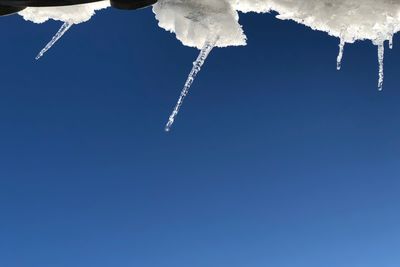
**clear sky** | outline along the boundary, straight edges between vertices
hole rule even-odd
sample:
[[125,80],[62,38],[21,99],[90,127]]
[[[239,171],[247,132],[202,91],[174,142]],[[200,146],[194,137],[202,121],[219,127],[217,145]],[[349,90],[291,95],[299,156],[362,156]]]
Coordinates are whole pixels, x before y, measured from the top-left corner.
[[400,61],[400,39],[395,37],[395,49],[386,53],[384,92],[377,92],[377,49],[367,42],[346,46],[342,72],[336,72],[337,39],[290,22],[277,20],[271,15],[242,14],[241,21],[249,39],[247,47],[214,50],[198,77],[171,133],[165,133],[163,129],[198,51],[182,46],[173,36],[158,27],[151,9],[137,12],[102,11],[89,22],[75,27],[39,62],[33,62],[36,54],[59,28],[60,22],[37,25],[26,23],[18,16],[0,18],[2,59],[0,101],[0,266],[9,267],[336,267],[398,267],[400,263],[400,153]]

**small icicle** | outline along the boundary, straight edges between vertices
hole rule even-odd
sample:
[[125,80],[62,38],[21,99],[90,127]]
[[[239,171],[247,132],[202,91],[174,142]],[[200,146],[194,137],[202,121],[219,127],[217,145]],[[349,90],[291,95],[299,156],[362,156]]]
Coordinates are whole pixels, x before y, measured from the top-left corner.
[[383,90],[384,74],[384,42],[380,42],[382,43],[378,44],[378,53],[379,71],[379,77],[378,86],[378,90],[381,91]]
[[39,53],[36,57],[35,59],[38,60],[57,42],[71,27],[74,24],[66,21],[61,27],[58,32],[54,35],[52,39]]
[[339,52],[337,58],[337,70],[340,70],[341,68],[342,60],[344,51],[345,41],[343,37],[340,38],[339,48]]
[[391,35],[389,39],[389,48],[392,49],[393,49],[393,35]]
[[186,81],[182,91],[174,109],[170,116],[168,121],[165,127],[165,131],[169,132],[182,105],[185,98],[189,92],[189,90],[197,75],[203,65],[209,54],[215,46],[216,42],[216,40],[214,41],[206,41],[202,49],[201,50],[199,55],[195,62],[193,62],[193,67]]

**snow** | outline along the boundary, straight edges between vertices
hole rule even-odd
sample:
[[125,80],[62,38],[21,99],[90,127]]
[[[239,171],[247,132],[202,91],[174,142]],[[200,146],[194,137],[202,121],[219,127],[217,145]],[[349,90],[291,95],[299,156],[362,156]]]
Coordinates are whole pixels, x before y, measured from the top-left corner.
[[[277,12],[277,19],[292,20],[305,25],[313,29],[326,32],[330,35],[340,38],[346,43],[352,43],[357,40],[370,40],[376,43],[380,43],[385,40],[391,40],[394,33],[400,31],[400,1],[396,0],[261,0],[160,0],[152,7],[160,27],[176,34],[176,36],[183,44],[201,49],[206,40],[218,37],[217,47],[246,45],[246,38],[239,22],[239,15],[238,11],[264,13],[273,11]],[[25,19],[37,23],[42,23],[50,19],[75,24],[87,21],[94,15],[95,11],[109,7],[111,3],[107,0],[97,2],[71,6],[38,8],[30,7],[18,13]]]
[[380,42],[384,40],[391,40],[393,34],[400,30],[400,1],[394,0],[308,0],[304,1],[294,0],[161,0],[152,7],[161,28],[175,33],[178,39],[185,45],[201,48],[208,36],[219,36],[220,40],[216,45],[220,47],[240,45],[244,45],[246,40],[238,20],[238,11],[264,13],[274,11],[278,13],[277,18],[284,20],[292,20],[305,25],[313,29],[326,32],[330,35],[340,38],[346,43],[352,43],[357,40],[370,40],[376,42]]
[[238,22],[239,16],[228,1],[224,0],[159,0],[153,8],[156,18],[159,22],[159,26],[168,31],[175,33],[178,40],[180,40],[184,45],[194,47],[201,49],[206,41],[212,39],[218,39],[216,47],[238,46],[246,44],[246,39],[241,26]]
[[36,23],[43,23],[49,20],[54,20],[58,21],[67,22],[71,24],[77,24],[88,21],[95,13],[95,11],[99,10],[104,9],[110,6],[110,1],[101,1],[92,3],[69,6],[55,7],[29,7],[18,13],[26,20]]
[[389,48],[393,45],[393,35],[400,31],[400,0],[306,0],[302,1],[296,0],[201,0],[161,0],[152,7],[161,28],[175,33],[177,38],[185,45],[200,48],[208,38],[220,38],[216,45],[220,47],[245,45],[246,38],[238,21],[238,11],[264,13],[273,11],[277,13],[276,18],[283,20],[292,20],[316,30],[323,31],[332,36],[339,38],[339,52],[337,60],[337,69],[341,68],[344,47],[346,43],[353,43],[358,40],[371,40],[378,48],[379,76],[378,87],[381,91],[383,84],[383,72],[384,42],[389,40]]
[[235,9],[245,12],[264,12],[275,11],[278,13],[277,18],[285,20],[292,20],[305,25],[313,29],[326,32],[330,35],[343,38],[346,43],[352,43],[357,40],[368,40],[375,41],[390,40],[393,34],[400,30],[400,1],[396,0],[309,0],[305,1],[291,0],[232,0]]
[[[358,40],[370,40],[378,45],[386,40],[391,41],[394,33],[400,31],[400,0],[394,0],[260,0],[160,0],[152,7],[160,27],[175,34],[177,38],[185,45],[201,49],[207,39],[218,39],[216,47],[239,46],[246,44],[246,37],[239,22],[239,12],[251,12],[264,13],[273,11],[277,12],[277,19],[292,20],[305,25],[313,29],[326,32],[330,35],[340,38],[342,43],[352,43]],[[36,23],[42,23],[50,19],[75,24],[87,21],[94,15],[95,11],[109,7],[111,2],[107,0],[98,2],[71,6],[38,8],[30,7],[18,13],[25,19]]]
[[[314,30],[322,31],[332,36],[339,38],[339,53],[337,59],[337,68],[340,70],[345,44],[361,40],[370,40],[378,49],[379,76],[378,87],[381,91],[383,85],[384,45],[388,40],[390,49],[393,45],[393,35],[400,31],[400,0],[251,0],[159,0],[153,7],[153,11],[160,27],[175,34],[177,39],[181,41],[184,45],[200,49],[210,40],[216,40],[215,47],[240,46],[246,45],[246,36],[239,22],[239,12],[254,12],[259,13],[276,12],[276,18],[283,20],[291,20],[309,27]],[[18,13],[25,19],[37,23],[42,23],[50,19],[61,21],[70,25],[81,23],[87,21],[99,10],[109,7],[111,2],[107,0],[93,3],[72,6],[37,8],[30,7]]]
[[60,29],[54,36],[48,44],[42,49],[36,57],[36,60],[40,59],[48,50],[52,48],[55,43],[73,26],[71,25],[82,23],[88,21],[95,13],[98,10],[104,9],[110,6],[110,1],[100,1],[86,4],[74,5],[70,6],[52,7],[29,7],[18,13],[25,19],[25,20],[40,24],[50,20],[60,21],[64,22]]

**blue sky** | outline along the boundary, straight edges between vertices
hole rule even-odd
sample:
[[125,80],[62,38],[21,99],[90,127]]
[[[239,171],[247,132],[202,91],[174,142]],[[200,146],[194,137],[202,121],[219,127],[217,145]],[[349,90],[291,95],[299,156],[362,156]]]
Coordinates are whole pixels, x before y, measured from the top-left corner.
[[37,26],[14,16],[1,19],[2,76],[0,110],[0,267],[127,267],[205,267],[322,267],[392,267],[400,265],[399,163],[400,63],[399,39],[395,37],[395,49],[386,53],[384,92],[377,92],[377,49],[367,42],[347,46],[341,72],[336,72],[337,39],[290,22],[275,20],[272,15],[242,14],[241,21],[249,39],[247,47],[220,49],[213,51],[193,87],[171,133],[162,131],[198,51],[183,46],[170,34],[158,28],[151,9],[136,12],[102,11],[88,23],[74,27],[40,62],[34,62],[34,57],[58,29],[60,22]]

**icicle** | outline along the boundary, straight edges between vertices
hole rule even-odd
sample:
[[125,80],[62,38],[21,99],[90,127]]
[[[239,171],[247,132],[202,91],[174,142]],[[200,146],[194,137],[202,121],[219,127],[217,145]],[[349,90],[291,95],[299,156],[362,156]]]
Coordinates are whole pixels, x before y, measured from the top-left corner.
[[379,71],[379,77],[378,86],[378,90],[381,91],[383,90],[384,74],[384,44],[382,41],[379,45],[378,43],[378,53]]
[[389,39],[389,48],[392,49],[393,49],[393,35],[391,35]]
[[337,70],[340,70],[341,68],[342,60],[344,51],[345,41],[343,37],[340,38],[339,48],[339,52],[337,58]]
[[61,27],[58,32],[54,35],[52,39],[39,53],[36,57],[36,60],[39,60],[54,44],[68,31],[73,24],[74,23],[66,22],[61,26]]
[[170,116],[168,121],[165,127],[165,131],[169,132],[181,107],[185,98],[186,97],[193,82],[208,56],[209,54],[215,46],[216,41],[206,41],[202,49],[201,50],[199,55],[195,62],[193,62],[193,67],[186,81],[182,91],[174,109]]

